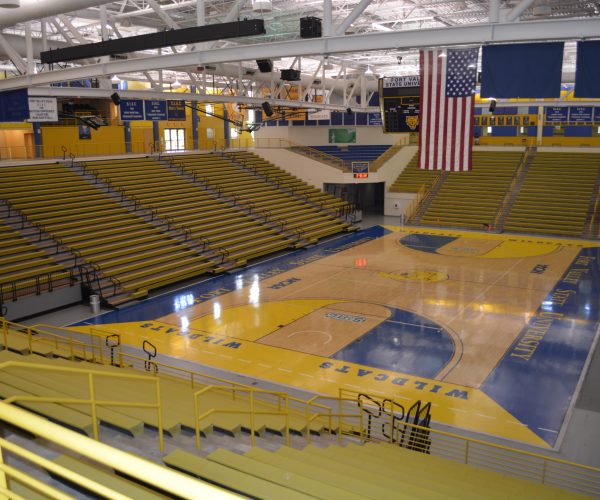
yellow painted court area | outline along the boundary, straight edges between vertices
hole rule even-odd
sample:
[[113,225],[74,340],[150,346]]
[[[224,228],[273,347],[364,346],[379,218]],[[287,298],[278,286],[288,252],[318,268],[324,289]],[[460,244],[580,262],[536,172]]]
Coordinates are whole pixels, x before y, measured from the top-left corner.
[[[256,277],[216,297],[149,320],[93,326],[95,330],[120,333],[123,343],[139,347],[144,339],[154,343],[159,353],[326,395],[337,395],[340,387],[409,402],[419,399],[431,402],[434,421],[544,447],[549,445],[527,426],[480,389],[483,383],[509,352],[514,341],[584,245],[579,242],[453,231],[422,231],[387,226],[393,233],[262,279]],[[448,351],[431,376],[420,376],[386,368],[391,345],[403,339],[394,331],[409,327],[414,335],[438,335],[438,324]],[[423,233],[456,238],[436,251],[423,251],[398,243],[406,235]],[[366,346],[360,362],[340,358],[338,353],[346,348],[356,353]],[[424,318],[422,323],[411,325],[412,317]],[[402,357],[406,352],[400,343],[396,355]],[[91,327],[83,326],[75,329],[86,331]],[[433,352],[438,346],[434,343],[429,345]]]

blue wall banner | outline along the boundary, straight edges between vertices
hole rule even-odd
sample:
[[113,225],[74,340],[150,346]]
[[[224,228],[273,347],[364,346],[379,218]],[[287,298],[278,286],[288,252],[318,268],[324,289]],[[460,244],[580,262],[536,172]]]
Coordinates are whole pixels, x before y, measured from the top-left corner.
[[169,121],[186,121],[186,109],[184,100],[167,100],[167,116]]
[[140,100],[134,100],[122,99],[119,106],[120,110],[120,119],[123,121],[144,121],[144,101]]
[[569,108],[569,122],[592,122],[593,108],[590,106],[576,106]]
[[600,107],[594,107],[594,110],[593,121],[597,123],[600,123]]
[[546,123],[566,123],[568,120],[568,111],[569,111],[568,107],[546,107],[545,110],[545,119]]
[[19,89],[10,91],[0,92],[0,122],[22,122],[29,119],[28,93],[27,89]]
[[144,103],[145,114],[146,120],[158,121],[167,120],[167,105],[166,101],[162,100],[145,100]]
[[382,126],[382,117],[381,113],[368,113],[368,125],[371,126]]

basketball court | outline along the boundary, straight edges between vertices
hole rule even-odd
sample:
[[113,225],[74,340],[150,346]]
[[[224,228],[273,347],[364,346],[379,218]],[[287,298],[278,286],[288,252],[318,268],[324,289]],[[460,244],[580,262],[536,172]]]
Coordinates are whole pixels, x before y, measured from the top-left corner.
[[153,343],[161,354],[328,395],[337,395],[339,386],[408,403],[418,399],[432,402],[432,419],[441,423],[543,447],[557,447],[598,335],[600,284],[600,245],[576,240],[557,240],[510,235],[376,226],[230,274],[213,278],[190,288],[148,300],[126,309],[105,314],[76,327],[87,331],[92,323],[105,331],[121,333],[123,343],[140,348],[144,339]]

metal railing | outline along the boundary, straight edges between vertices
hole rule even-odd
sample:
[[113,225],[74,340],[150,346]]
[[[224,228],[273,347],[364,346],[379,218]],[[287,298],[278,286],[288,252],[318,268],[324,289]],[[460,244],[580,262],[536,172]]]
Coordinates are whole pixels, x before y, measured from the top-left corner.
[[420,187],[416,194],[414,199],[410,203],[405,213],[406,213],[405,220],[408,221],[415,215],[419,206],[421,202],[425,197],[427,193],[431,187],[431,184],[425,183],[420,186]]
[[51,292],[56,288],[63,286],[73,286],[77,281],[73,269],[61,271],[54,271],[37,275],[32,277],[12,280],[6,282],[0,283],[0,302],[15,301],[22,297],[33,295],[39,295],[45,292]]
[[[239,394],[247,395],[246,399],[248,404],[248,409],[219,409],[211,408],[200,414],[200,396],[204,395],[214,390],[223,391],[224,387],[211,385],[205,387],[194,393],[194,410],[196,445],[199,449],[201,445],[201,424],[202,420],[214,414],[227,414],[248,415],[250,423],[249,428],[252,446],[256,446],[256,417],[259,415],[265,415],[280,416],[284,418],[284,429],[285,445],[290,446],[290,420],[289,397],[286,392],[270,391],[249,387],[230,387],[226,389],[231,392],[233,400]],[[277,407],[265,409],[264,405],[257,406],[258,401],[256,399],[257,394],[264,396],[269,396],[274,397],[277,401]]]
[[[60,373],[69,375],[74,384],[78,375],[85,377],[87,384],[88,398],[27,395],[16,395],[3,399],[4,403],[21,403],[26,402],[62,404],[67,405],[89,405],[91,412],[92,432],[95,440],[99,440],[100,436],[99,428],[98,407],[113,407],[144,408],[155,410],[157,414],[157,426],[160,450],[164,451],[164,434],[159,379],[142,375],[128,374],[96,370],[38,364],[16,361],[0,362],[0,371],[8,371],[12,368],[21,368],[26,369],[28,374],[36,371]],[[118,381],[140,381],[152,383],[154,389],[155,401],[149,403],[130,401],[124,401],[116,399],[98,399],[96,395],[98,387],[97,382],[99,378],[109,378]]]
[[[218,500],[240,498],[239,496],[208,483],[97,441],[71,430],[62,427],[32,413],[5,402],[0,402],[0,419],[28,433],[52,444],[54,448],[85,457],[94,463],[114,470],[123,476],[142,484],[155,485],[163,489],[167,488],[174,497],[188,499],[203,499],[208,498]],[[20,483],[50,498],[65,499],[73,498],[5,462],[7,455],[14,455],[27,465],[32,464],[59,476],[85,490],[104,498],[119,500],[125,500],[129,497],[91,479],[21,447],[5,439],[0,439],[0,449],[2,456],[0,467],[0,492],[10,498],[22,498],[12,492],[12,481]]]
[[[94,352],[100,353],[111,347],[119,349],[110,357],[113,364],[147,370],[159,384],[158,376],[189,381],[192,389],[202,386],[198,391],[193,392],[197,442],[200,446],[201,420],[213,414],[232,414],[247,415],[250,421],[251,435],[254,436],[255,420],[259,415],[277,415],[284,419],[287,439],[291,417],[304,418],[307,444],[311,441],[311,430],[317,421],[331,434],[335,431],[339,444],[346,440],[382,442],[420,452],[434,455],[514,476],[593,495],[600,495],[600,468],[587,466],[541,454],[528,452],[467,437],[410,422],[401,401],[340,388],[337,396],[315,396],[307,400],[292,397],[282,391],[268,391],[227,380],[121,352],[119,335],[111,331],[92,327],[89,334],[90,344],[70,338],[75,348],[85,345]],[[215,391],[234,400],[242,402],[244,406],[234,409],[230,407],[213,407],[200,413],[203,397]],[[46,325],[37,325],[33,330],[42,334]],[[107,364],[109,356],[97,354],[97,358]],[[109,340],[116,335],[119,342]],[[111,404],[104,401],[95,404]],[[138,376],[146,380],[150,377]]]

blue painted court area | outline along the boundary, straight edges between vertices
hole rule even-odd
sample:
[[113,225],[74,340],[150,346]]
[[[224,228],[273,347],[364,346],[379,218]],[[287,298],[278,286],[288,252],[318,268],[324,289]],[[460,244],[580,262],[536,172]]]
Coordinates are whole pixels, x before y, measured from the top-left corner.
[[337,238],[323,243],[319,245],[296,251],[249,267],[236,273],[220,275],[184,289],[149,299],[121,310],[115,310],[70,326],[97,324],[106,324],[150,320],[176,312],[192,305],[201,303],[237,289],[241,281],[245,284],[251,284],[255,279],[256,274],[262,280],[285,272],[310,262],[389,234],[390,231],[380,226],[373,227]]
[[391,317],[336,353],[332,357],[339,360],[377,368],[429,378],[434,378],[453,356],[454,352],[454,344],[449,334],[441,327],[435,323],[411,312],[389,308],[393,311]]
[[401,238],[400,243],[404,246],[411,249],[429,253],[437,253],[438,249],[458,239],[457,237],[437,235],[419,234],[411,234]]
[[552,446],[556,444],[561,428],[571,404],[598,331],[600,315],[600,248],[588,248],[581,251],[510,347],[500,362],[482,385],[482,390]]

